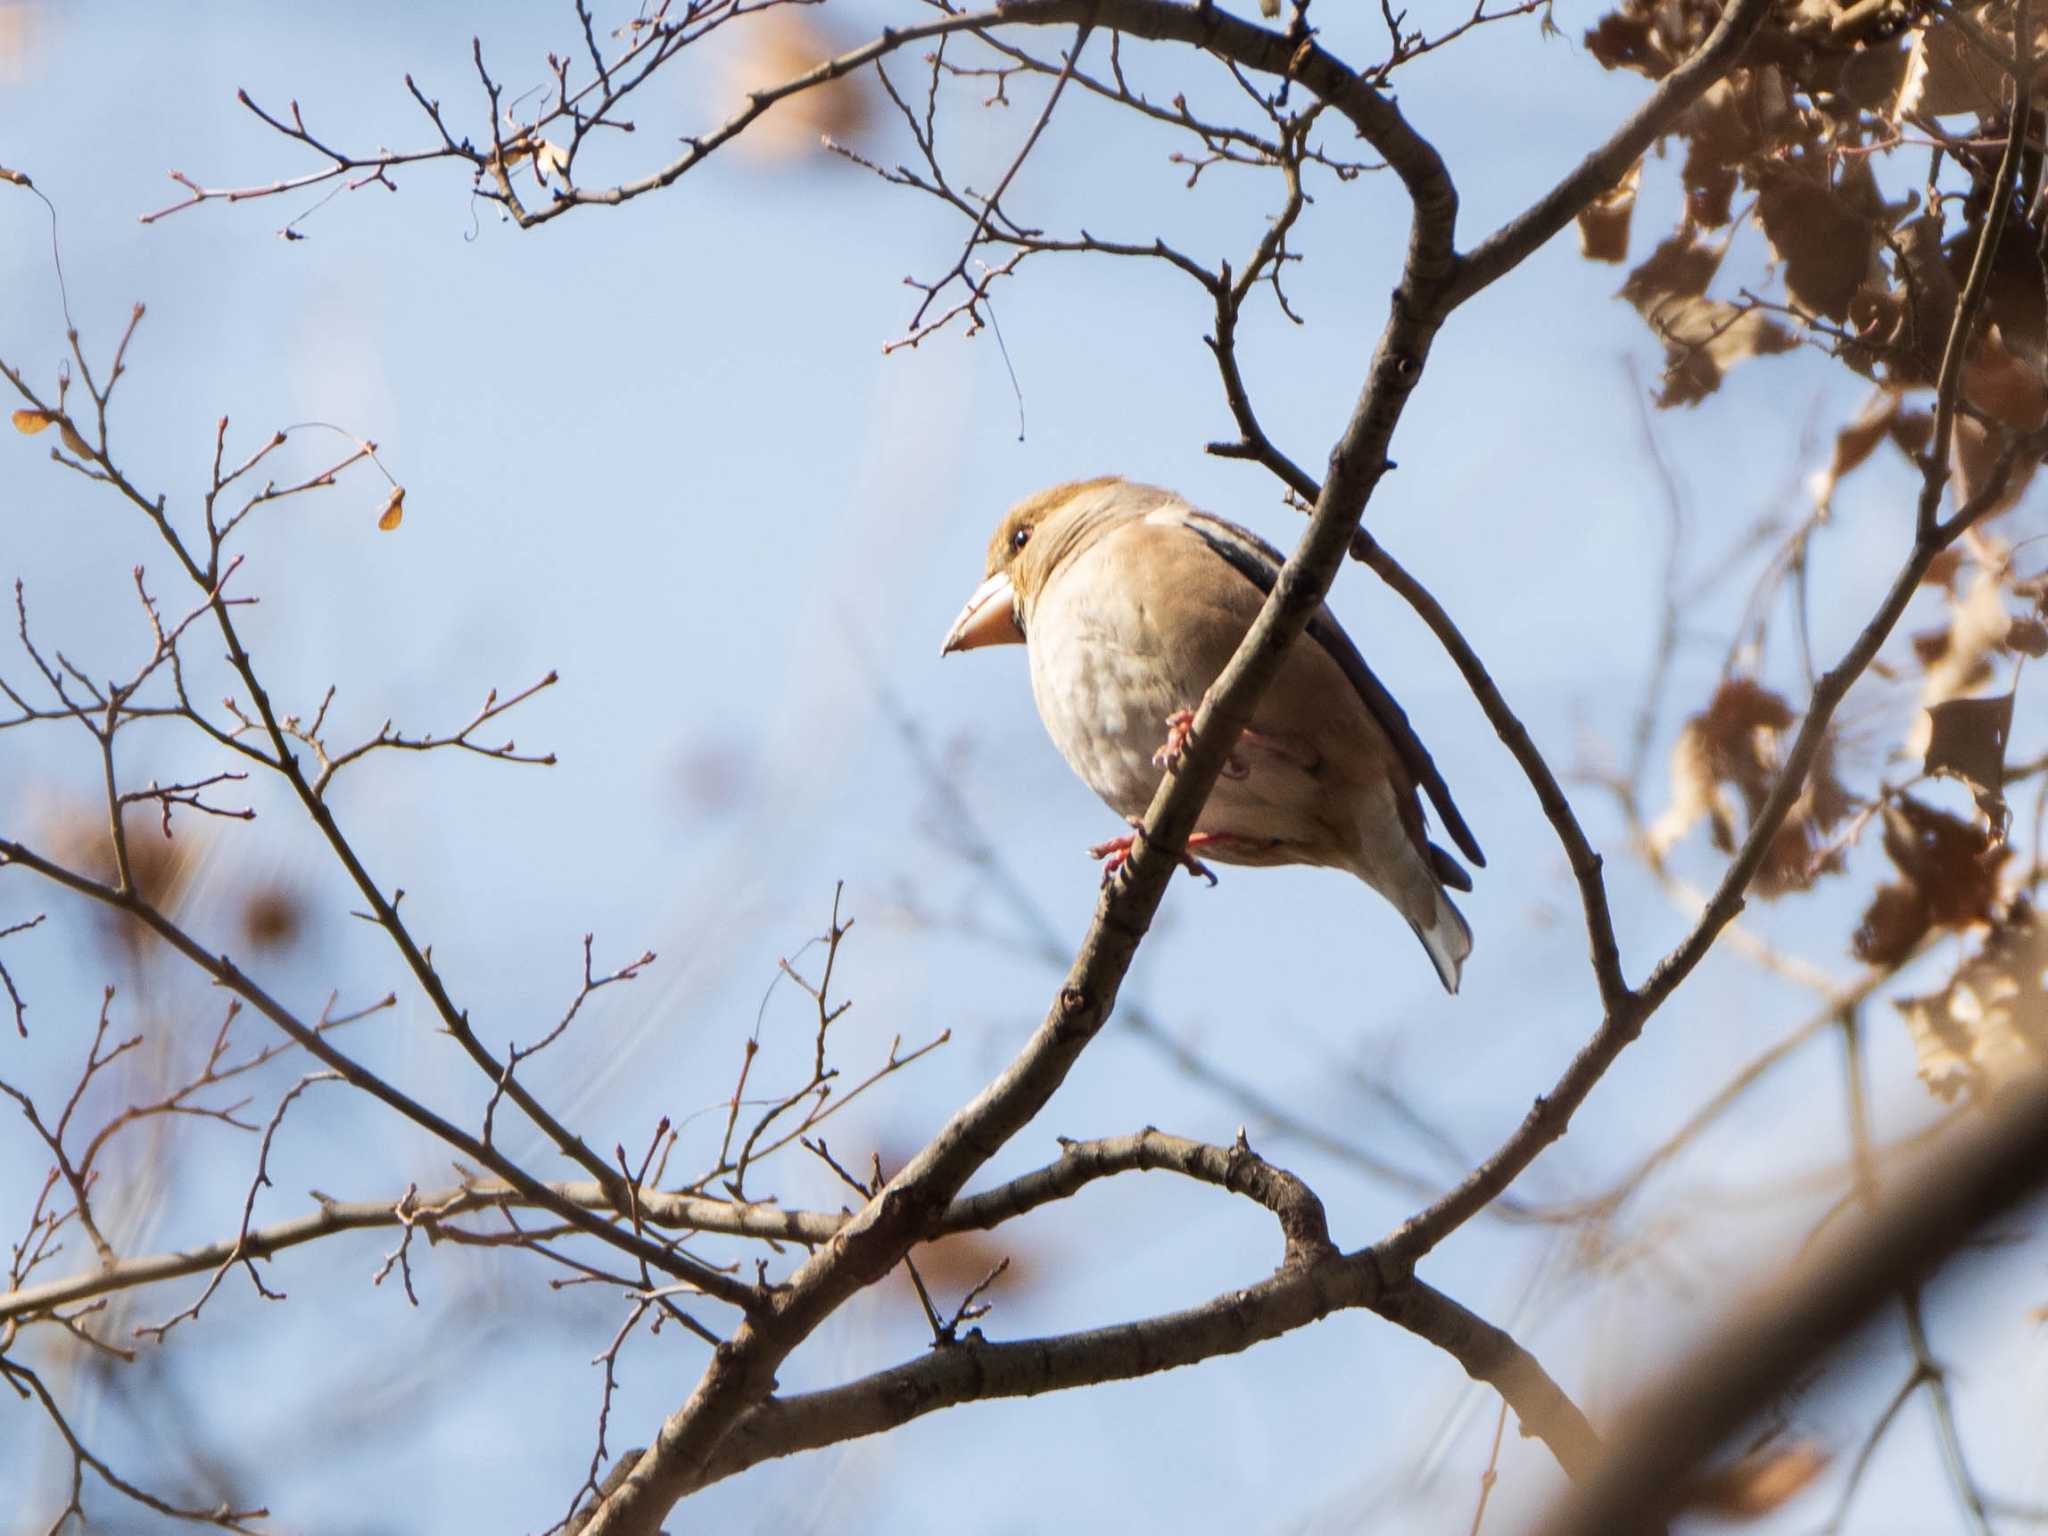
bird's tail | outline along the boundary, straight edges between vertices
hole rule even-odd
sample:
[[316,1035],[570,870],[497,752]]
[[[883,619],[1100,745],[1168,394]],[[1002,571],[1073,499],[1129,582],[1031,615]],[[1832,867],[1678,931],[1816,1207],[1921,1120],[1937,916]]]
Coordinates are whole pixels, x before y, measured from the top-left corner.
[[1429,956],[1446,991],[1454,995],[1458,992],[1463,963],[1473,948],[1472,932],[1463,915],[1441,888],[1436,888],[1433,917],[1426,923],[1410,918],[1411,925]]

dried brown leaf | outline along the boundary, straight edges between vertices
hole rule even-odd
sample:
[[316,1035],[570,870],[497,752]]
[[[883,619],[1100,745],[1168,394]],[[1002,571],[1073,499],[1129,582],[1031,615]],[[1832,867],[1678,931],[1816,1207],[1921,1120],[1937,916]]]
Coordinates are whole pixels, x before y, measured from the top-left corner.
[[[1798,798],[1792,803],[1754,878],[1753,889],[1765,899],[1809,889],[1821,875],[1839,871],[1844,865],[1843,849],[1828,847],[1826,834],[1852,812],[1858,803],[1837,776],[1833,736],[1824,737]],[[1752,817],[1761,806],[1761,796],[1750,804]]]
[[1865,462],[1880,443],[1894,438],[1902,405],[1901,393],[1891,389],[1881,389],[1865,403],[1857,418],[1837,432],[1829,465],[1810,479],[1809,486],[1817,512],[1826,513],[1830,507],[1833,495],[1841,479]]
[[393,531],[399,527],[403,519],[405,491],[403,487],[394,486],[387,499],[380,513],[377,524],[380,531]]
[[1680,175],[1686,196],[1685,217],[1688,226],[1715,230],[1729,224],[1735,191],[1744,179],[1752,183],[1793,145],[1810,137],[1805,117],[1797,111],[1786,76],[1775,64],[1761,64],[1735,71],[1712,86],[1680,119],[1676,131],[1687,147]]
[[[1995,327],[1961,369],[1960,392],[1971,405],[2014,433],[2033,433],[2048,422],[2048,388],[2039,372],[2010,350]],[[2006,448],[2006,434],[1971,416],[1957,417],[1951,456],[1953,500],[1958,507],[1972,503],[1989,485]],[[2039,459],[2023,453],[2014,464],[1988,516],[2009,509],[2017,502],[2036,470]]]
[[2028,617],[2013,620],[2007,632],[2005,643],[2008,649],[2036,659],[2048,654],[2048,625],[2038,618]]
[[1670,66],[1653,45],[1652,23],[1648,16],[1635,8],[1628,8],[1605,16],[1584,34],[1584,44],[1589,54],[1608,70],[1628,68],[1656,79],[1669,72]]
[[17,431],[25,435],[35,435],[45,430],[59,419],[57,413],[45,409],[16,409],[12,414],[12,422]]
[[1734,847],[1734,820],[1732,808],[1722,793],[1707,737],[1698,717],[1682,727],[1669,764],[1671,800],[1666,810],[1648,830],[1647,837],[1653,853],[1660,858],[1676,846],[1702,818],[1709,819],[1713,845],[1726,853]]
[[1693,404],[1715,391],[1728,368],[1751,357],[1779,354],[1794,349],[1799,341],[1790,331],[1760,311],[1709,299],[1696,299],[1684,305],[1669,307],[1648,318],[1666,344],[1665,374],[1656,403],[1662,408]]
[[1878,888],[1852,939],[1852,953],[1868,964],[1888,966],[1904,962],[1932,927],[1960,930],[1993,920],[1999,896],[1999,871],[2011,852],[1983,827],[1928,806],[1906,795],[1883,808],[1883,848],[1903,879]]
[[1909,884],[1891,883],[1878,887],[1852,938],[1851,950],[1856,958],[1868,964],[1883,967],[1897,966],[1908,958],[1932,925],[1926,901],[1917,888]]
[[[1769,794],[1779,770],[1778,738],[1796,719],[1785,699],[1747,678],[1724,680],[1706,709],[1683,726],[1671,758],[1671,804],[1646,833],[1653,855],[1661,858],[1704,818],[1714,846],[1723,853],[1734,850],[1741,831],[1728,787],[1739,793],[1747,818],[1752,820]],[[1807,780],[1766,853],[1755,880],[1757,893],[1768,898],[1809,887],[1820,873],[1837,866],[1840,858],[1822,855],[1823,834],[1849,812],[1855,802],[1836,776],[1831,741],[1824,742]]]
[[1718,6],[1698,0],[1625,0],[1584,35],[1587,51],[1607,69],[1630,69],[1658,81],[1694,52],[1718,17]]
[[1851,303],[1846,322],[1865,345],[1844,358],[1867,373],[1881,362],[1890,381],[1902,385],[1932,385],[1937,375],[1960,288],[1944,247],[1944,221],[1938,214],[1924,213],[1899,225],[1887,245],[1894,258],[1891,286],[1867,285]]
[[1998,110],[2004,81],[1995,64],[1972,48],[1961,27],[1946,22],[1920,30],[1909,51],[1907,67],[1890,115],[1894,125],[1915,114],[1937,117],[1964,112],[1989,112]]
[[1929,924],[1960,930],[1991,919],[1998,900],[1998,872],[2010,855],[2010,848],[1995,840],[1983,826],[1948,814],[1908,796],[1900,796],[1883,809],[1884,847],[1889,858],[1926,901]]
[[2041,374],[2007,345],[2002,330],[1992,329],[1962,367],[1961,390],[1970,404],[2018,432],[2037,431],[2048,417],[2048,386],[2044,386]]
[[1836,320],[1847,319],[1852,301],[1869,280],[1883,275],[1877,261],[1877,226],[1871,216],[1871,191],[1861,184],[1869,176],[1867,162],[1858,160],[1839,186],[1830,183],[1825,160],[1764,160],[1754,168],[1760,182],[1757,213],[1776,256],[1783,263],[1786,290],[1794,301],[1808,310]]
[[[1933,420],[1930,412],[1923,410],[1904,410],[1893,419],[1890,428],[1890,437],[1902,453],[1915,460],[1924,452],[1932,434]],[[1959,557],[1959,551],[1952,545],[1942,553]],[[1941,556],[1936,556],[1936,564],[1940,563]]]
[[1703,296],[1726,253],[1726,244],[1708,245],[1686,231],[1665,239],[1630,273],[1621,290],[1621,296],[1641,312],[1681,300]]
[[1593,200],[1576,218],[1583,256],[1589,260],[1618,263],[1625,259],[1628,251],[1630,226],[1643,164],[1638,160],[1616,185]]
[[[1913,644],[1925,667],[1920,703],[1925,710],[1951,699],[1962,697],[1985,685],[1992,678],[1990,655],[2005,643],[2012,622],[1997,575],[1981,567],[1963,595],[1949,594],[1950,622],[1938,645],[1933,634],[1915,635]],[[1929,722],[1917,721],[1905,745],[1909,753],[1925,753],[1929,738]]]
[[1686,196],[1685,211],[1688,224],[1705,229],[1720,229],[1730,221],[1739,168],[1759,152],[1759,136],[1743,112],[1742,87],[1736,79],[1725,78],[1714,85],[1682,119],[1680,131],[1688,147],[1680,172]]
[[1922,585],[1947,588],[1952,594],[1955,580],[1961,569],[1963,553],[1959,545],[1951,545],[1935,556],[1929,565]]
[[2025,902],[2016,902],[2004,921],[1994,927],[1980,953],[1963,963],[1953,979],[1937,993],[1896,1001],[1916,1049],[1919,1076],[1946,1102],[1965,1094],[1979,1105],[1991,1102],[2005,1086],[2038,1070],[2048,1059],[2048,993],[2042,986],[2044,967],[2048,967],[2048,936]]
[[2023,414],[2040,406],[2040,379],[2048,365],[2048,348],[2044,348],[2044,326],[2048,326],[2048,292],[2045,288],[2036,228],[2014,219],[2004,228],[1987,280],[1984,312],[1990,329],[1994,329],[2002,347],[2025,366],[2018,394],[2011,403]]
[[[1906,38],[1867,37],[1868,27],[1883,29],[1894,22],[1883,10],[1870,12],[1865,29],[1865,45],[1844,53],[1831,47],[1813,61],[1823,71],[1831,62],[1835,67],[1832,90],[1838,103],[1862,113],[1883,115],[1898,96],[1908,67],[1908,47]],[[1828,29],[1830,42],[1839,43],[1847,39],[1832,24]],[[1802,75],[1802,84],[1824,85],[1824,79]],[[1831,21],[1838,21],[1842,13],[1838,9]]]
[[1931,725],[1923,770],[1931,776],[1955,776],[1969,785],[1980,811],[1988,818],[1995,833],[2002,838],[2010,816],[2002,795],[2005,758],[2015,698],[2013,694],[1989,698],[1961,698],[1947,700],[1928,709]]

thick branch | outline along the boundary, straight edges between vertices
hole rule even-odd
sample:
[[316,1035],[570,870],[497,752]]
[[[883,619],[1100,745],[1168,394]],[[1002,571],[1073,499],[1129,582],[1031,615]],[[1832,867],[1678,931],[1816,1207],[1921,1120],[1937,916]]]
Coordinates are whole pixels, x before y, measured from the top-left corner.
[[[1534,1357],[1507,1335],[1419,1280],[1388,1282],[1375,1254],[1369,1250],[1307,1269],[1288,1268],[1253,1286],[1228,1292],[1194,1308],[1129,1323],[1044,1339],[989,1343],[977,1333],[916,1360],[835,1388],[788,1397],[770,1397],[743,1415],[696,1480],[680,1490],[679,1497],[763,1462],[887,1431],[929,1413],[972,1402],[1027,1396],[1127,1380],[1237,1352],[1345,1309],[1369,1309],[1447,1350],[1474,1378],[1498,1389],[1529,1433],[1540,1436],[1573,1476],[1592,1469],[1601,1447],[1589,1424]],[[630,1480],[645,1457],[623,1459],[603,1491],[607,1498]]]
[[2036,1194],[2048,1177],[2048,1078],[2039,1077],[2007,1096],[1993,1118],[1960,1127],[1874,1214],[1820,1246],[1702,1350],[1676,1368],[1621,1421],[1629,1426],[1580,1495],[1566,1501],[1542,1527],[1545,1536],[1618,1536],[1660,1530],[1693,1473],[1715,1450],[1856,1332],[1873,1313],[1933,1274],[1982,1226]]

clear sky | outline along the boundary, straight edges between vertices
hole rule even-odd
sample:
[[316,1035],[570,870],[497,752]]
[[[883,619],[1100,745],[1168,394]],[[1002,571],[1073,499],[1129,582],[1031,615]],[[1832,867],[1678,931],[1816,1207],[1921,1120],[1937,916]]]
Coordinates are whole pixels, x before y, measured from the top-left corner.
[[[486,693],[562,676],[510,722],[521,748],[560,754],[547,770],[447,755],[374,761],[336,790],[338,815],[494,1048],[543,1034],[574,994],[586,931],[602,968],[658,951],[643,979],[599,996],[531,1079],[601,1146],[643,1147],[662,1114],[684,1124],[680,1172],[714,1152],[744,1037],[760,1024],[764,1089],[806,1069],[811,1004],[776,976],[846,894],[839,1058],[849,1080],[948,1029],[951,1043],[853,1106],[827,1133],[844,1162],[903,1158],[1011,1056],[1061,974],[961,841],[988,837],[1054,947],[1080,939],[1096,895],[1085,847],[1119,830],[1043,737],[1018,651],[937,657],[1003,507],[1047,483],[1107,471],[1159,482],[1288,546],[1300,527],[1262,472],[1203,453],[1229,430],[1198,289],[1158,263],[1044,256],[997,290],[1000,332],[882,354],[966,233],[958,215],[824,155],[722,156],[664,193],[520,233],[438,166],[310,208],[319,191],[137,222],[195,180],[257,185],[311,166],[234,103],[237,87],[348,146],[426,142],[404,73],[481,132],[471,32],[515,91],[543,86],[545,52],[580,46],[569,7],[13,5],[0,5],[0,156],[54,200],[71,309],[96,360],[145,301],[115,417],[117,458],[184,512],[202,489],[219,416],[246,451],[275,427],[317,419],[371,438],[408,495],[401,529],[375,530],[385,484],[365,473],[252,521],[238,583],[257,660],[282,708],[309,714],[331,683],[342,734],[459,725]],[[1125,990],[1126,1008],[1328,1133],[1445,1183],[1509,1131],[1597,1022],[1573,887],[1531,793],[1432,639],[1394,597],[1353,567],[1332,603],[1431,746],[1489,856],[1466,910],[1479,937],[1461,997],[1446,998],[1397,917],[1339,875],[1227,870],[1217,890],[1177,881]],[[367,1233],[297,1251],[265,1272],[290,1303],[262,1304],[235,1275],[200,1317],[110,1376],[46,1355],[98,1450],[120,1465],[175,1479],[180,1433],[248,1475],[290,1531],[538,1530],[559,1516],[589,1457],[602,1350],[620,1314],[523,1259],[440,1248],[415,1256],[419,1311],[374,1274],[390,1241]],[[705,1493],[677,1529],[1464,1529],[1496,1412],[1447,1359],[1372,1317],[1350,1316],[1170,1378],[936,1415],[897,1435],[762,1468]],[[1453,612],[1561,772],[1621,756],[1652,653],[1668,520],[1637,409],[1659,349],[1568,235],[1452,321],[1402,424],[1372,526]],[[1598,1422],[1809,1225],[1837,1188],[1796,1185],[1842,1152],[1838,1054],[1821,1041],[1627,1210],[1614,1236],[1658,1248],[1618,1274],[1557,1230],[1480,1220],[1429,1261],[1428,1278],[1532,1347]],[[1064,1331],[1188,1305],[1270,1272],[1278,1237],[1242,1202],[1158,1177],[1120,1180],[998,1235],[1023,1277],[997,1292],[991,1337]],[[297,1006],[401,999],[355,1034],[363,1055],[472,1121],[486,1096],[285,805],[259,787],[255,824],[181,822],[198,864],[182,915],[216,947],[237,945],[236,891],[275,879],[308,903],[307,937],[259,968]],[[1643,94],[1576,45],[1594,11],[1560,5],[1561,39],[1507,21],[1400,75],[1400,105],[1458,176],[1468,242],[1547,187]],[[1302,464],[1319,466],[1357,391],[1406,228],[1398,184],[1372,175],[1318,188],[1288,285],[1302,328],[1259,306],[1244,351],[1264,420]],[[1602,1190],[1743,1061],[1803,1023],[1809,1002],[1740,959],[1718,955],[1614,1072],[1520,1193],[1553,1201]],[[0,576],[22,578],[37,634],[97,677],[131,666],[145,634],[128,571],[139,561],[173,608],[174,572],[133,511],[10,440],[0,464]],[[1790,519],[1857,393],[1818,358],[1759,362],[1706,405],[1653,423],[1692,524],[1686,559],[1700,571],[1762,518]],[[1012,194],[1033,222],[1243,261],[1277,193],[1227,166],[1185,191],[1171,141],[1078,103],[1055,120]],[[1153,1042],[1114,1022],[1046,1113],[984,1173],[991,1180],[1056,1156],[1055,1138],[1161,1128],[1222,1143],[1238,1130],[1321,1192],[1346,1247],[1377,1238],[1416,1202],[1178,1071]],[[54,923],[5,953],[33,1008],[27,1041],[0,1035],[0,1076],[62,1099],[111,979],[117,1025],[195,1049],[218,1023],[218,999],[156,958],[119,961],[85,918],[15,873],[0,881],[0,927],[48,908]],[[2027,1276],[2004,1275],[1934,1313],[1941,1349],[1964,1362],[1967,1425],[1988,1469],[2022,1477],[2045,1378]],[[447,1157],[325,1088],[292,1112],[257,1217],[450,1182]],[[122,1243],[136,1253],[231,1235],[254,1164],[254,1141],[204,1123],[132,1163]],[[45,209],[0,186],[0,355],[48,383],[65,348]],[[1900,480],[1878,469],[1842,491],[1816,643],[1838,649],[1907,545]],[[790,1362],[785,1388],[819,1387],[920,1353],[924,1326],[900,1277],[862,1298]],[[0,824],[53,827],[93,792],[91,743],[49,728],[0,736]],[[1572,790],[1609,860],[1628,971],[1637,978],[1688,923],[1629,856],[1605,793],[1577,778]],[[1917,1405],[1872,1472],[1858,1531],[1926,1531],[1954,1519]],[[655,85],[605,165],[646,169],[734,97],[729,59]],[[627,1355],[611,1444],[636,1445],[689,1388],[704,1351],[671,1331]],[[1853,894],[1758,910],[1758,928],[1842,978]],[[33,1410],[9,1400],[0,1423],[0,1487],[25,1490],[21,1530],[62,1497]],[[1009,163],[1037,97],[1005,109],[955,102],[948,139],[976,188]],[[1791,1405],[1803,1431],[1852,1446],[1899,1364],[1889,1333],[1868,1375]],[[1870,1059],[1881,1132],[1896,1137],[1933,1114],[1885,1008]],[[1739,585],[1681,646],[1656,752],[1717,676]],[[0,1116],[0,1230],[15,1240],[45,1161],[25,1126]],[[1493,1520],[1524,1519],[1559,1483],[1546,1451],[1508,1438]],[[139,776],[216,772],[204,741],[159,731]],[[789,1155],[770,1180],[789,1204],[841,1203],[819,1164]],[[1637,249],[1669,224],[1671,167],[1650,163]],[[892,164],[909,146],[879,114],[848,138]],[[1333,48],[1372,58],[1379,29],[1325,16]],[[191,1282],[143,1298],[127,1325],[176,1311]],[[858,39],[882,11],[833,6],[834,36]],[[1681,862],[1702,883],[1717,866],[1697,843]],[[1178,57],[1132,50],[1154,79]],[[279,1063],[254,1114],[293,1081]]]

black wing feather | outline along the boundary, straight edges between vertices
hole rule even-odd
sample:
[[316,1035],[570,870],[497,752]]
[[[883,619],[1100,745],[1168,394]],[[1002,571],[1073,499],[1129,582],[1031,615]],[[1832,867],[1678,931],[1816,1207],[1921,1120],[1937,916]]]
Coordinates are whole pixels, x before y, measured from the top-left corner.
[[[1319,609],[1307,626],[1307,633],[1336,661],[1389,738],[1404,765],[1426,793],[1456,845],[1478,866],[1485,867],[1485,856],[1452,799],[1446,783],[1402,709],[1326,609]],[[1204,540],[1210,548],[1268,596],[1274,590],[1285,556],[1251,532],[1212,515],[1189,510],[1184,524]],[[1469,878],[1459,889],[1470,889]]]

